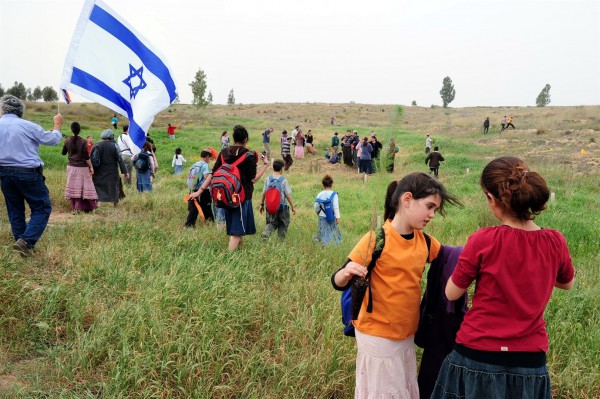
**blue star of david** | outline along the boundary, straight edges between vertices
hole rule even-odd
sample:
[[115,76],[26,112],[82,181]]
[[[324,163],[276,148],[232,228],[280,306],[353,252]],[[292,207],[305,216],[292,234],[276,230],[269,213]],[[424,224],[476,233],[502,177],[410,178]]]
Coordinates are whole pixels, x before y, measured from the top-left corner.
[[[130,89],[130,100],[135,98],[139,91],[147,87],[147,83],[144,80],[142,76],[143,72],[143,65],[138,69],[134,68],[130,63],[129,68],[130,72],[129,76],[123,81]],[[132,78],[139,78],[139,82],[137,86],[134,87],[132,84]]]

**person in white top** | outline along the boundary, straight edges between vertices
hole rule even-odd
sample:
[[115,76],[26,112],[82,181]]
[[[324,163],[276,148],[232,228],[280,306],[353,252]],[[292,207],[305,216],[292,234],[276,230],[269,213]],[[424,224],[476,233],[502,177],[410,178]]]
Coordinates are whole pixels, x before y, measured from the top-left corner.
[[120,150],[121,156],[126,166],[128,177],[124,179],[126,184],[131,185],[132,183],[132,177],[133,163],[132,158],[134,154],[131,149],[135,147],[131,138],[128,133],[129,125],[124,125],[122,129],[123,129],[123,133],[119,137],[117,141]]
[[291,142],[294,147],[295,148],[290,152],[294,154],[295,152],[296,141],[296,137],[300,129],[299,130],[299,125],[295,127],[291,134]]
[[187,162],[187,160],[183,157],[181,148],[177,148],[175,151],[175,154],[172,161],[172,166],[174,169],[174,174],[177,175],[182,173],[183,171],[183,163]]
[[425,151],[427,155],[431,150],[432,140],[429,135],[428,133],[426,136],[426,147]]
[[315,240],[324,245],[328,245],[332,243],[338,245],[342,242],[342,237],[339,228],[340,216],[340,212],[338,194],[333,191],[333,178],[326,174],[322,180],[323,189],[317,196],[314,205],[314,209],[318,216],[318,228]]

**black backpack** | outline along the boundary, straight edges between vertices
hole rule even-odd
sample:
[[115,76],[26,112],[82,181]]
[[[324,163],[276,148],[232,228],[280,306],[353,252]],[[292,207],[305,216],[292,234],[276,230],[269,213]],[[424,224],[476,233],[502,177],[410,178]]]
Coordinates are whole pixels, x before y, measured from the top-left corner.
[[143,173],[149,170],[150,168],[150,157],[148,153],[143,151],[138,154],[138,155],[136,160],[134,164],[134,166],[138,172]]

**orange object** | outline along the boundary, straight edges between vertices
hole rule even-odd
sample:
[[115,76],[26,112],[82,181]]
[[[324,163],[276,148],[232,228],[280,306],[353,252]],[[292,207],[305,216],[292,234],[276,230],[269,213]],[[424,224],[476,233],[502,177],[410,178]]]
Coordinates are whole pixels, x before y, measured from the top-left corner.
[[208,148],[208,149],[211,153],[211,155],[212,159],[216,159],[218,155],[218,154],[216,150],[212,148]]
[[[358,319],[353,322],[355,327],[362,333],[394,340],[403,340],[415,334],[418,326],[421,295],[421,278],[424,270],[427,253],[427,246],[423,233],[419,230],[414,230],[414,239],[406,240],[401,237],[388,220],[383,226],[386,236],[385,247],[382,254],[372,272],[371,279],[373,298],[373,313],[366,312],[369,294],[365,295]],[[371,231],[365,235],[354,248],[347,258],[362,265],[369,265],[375,245],[375,233]],[[441,246],[435,238],[431,237],[430,261],[436,258]]]
[[[206,219],[201,208],[197,199],[195,198],[193,198],[194,204],[200,216],[201,216],[203,220],[207,220]],[[190,196],[189,194],[185,196],[183,201],[184,203],[188,203],[190,200]]]

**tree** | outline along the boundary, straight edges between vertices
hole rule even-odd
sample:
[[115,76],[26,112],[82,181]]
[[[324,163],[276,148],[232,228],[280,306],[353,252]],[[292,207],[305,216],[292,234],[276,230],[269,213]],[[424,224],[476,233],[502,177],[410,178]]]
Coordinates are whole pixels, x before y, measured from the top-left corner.
[[58,101],[58,94],[51,86],[47,86],[42,89],[42,97],[45,102],[49,102]]
[[0,85],[0,96],[3,96],[5,93],[5,91],[1,84]]
[[31,102],[35,101],[35,99],[32,92],[31,88],[27,88],[26,93],[26,99]]
[[207,97],[207,101],[208,105],[212,105],[213,101],[213,96],[211,91],[210,90]]
[[413,100],[411,104],[413,106],[417,106],[417,104],[416,100]]
[[452,82],[451,78],[447,76],[443,80],[443,85],[441,91],[440,89],[440,94],[443,101],[443,107],[445,108],[454,100],[456,92],[452,83]]
[[33,95],[34,101],[39,101],[41,98],[42,100],[42,90],[40,86],[38,85],[33,91]]
[[13,86],[6,91],[6,94],[9,94],[14,96],[22,100],[26,100],[27,92],[27,90],[22,82],[17,82],[15,81]]
[[191,86],[193,95],[193,104],[199,107],[203,107],[207,105],[207,102],[205,96],[207,85],[207,77],[205,73],[201,68],[196,73],[194,80],[189,85]]
[[546,84],[544,88],[542,90],[537,97],[536,101],[536,105],[539,107],[544,107],[549,104],[551,100],[550,95],[550,90],[551,88],[550,84]]
[[228,96],[227,103],[229,105],[234,105],[235,103],[234,91],[235,90],[231,89]]

